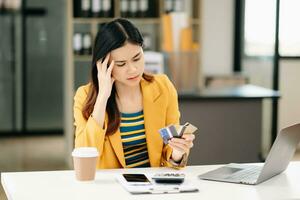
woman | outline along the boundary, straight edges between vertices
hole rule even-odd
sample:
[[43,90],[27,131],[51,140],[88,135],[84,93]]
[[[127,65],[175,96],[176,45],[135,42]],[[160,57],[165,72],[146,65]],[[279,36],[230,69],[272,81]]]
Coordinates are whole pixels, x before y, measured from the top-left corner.
[[124,19],[117,19],[103,25],[97,35],[93,49],[92,70],[92,75],[90,83],[78,89],[74,98],[74,112],[76,132],[75,135],[75,147],[88,146],[96,147],[100,153],[100,157],[96,168],[110,168],[153,167],[165,166],[178,168],[186,165],[188,152],[193,145],[194,134],[184,134],[182,139],[176,138],[171,139],[168,145],[164,145],[163,141],[158,131],[159,129],[171,124],[179,124],[179,114],[177,97],[177,93],[173,85],[165,75],[156,75],[154,76],[144,73],[143,39],[140,33],[136,27],[128,21]]

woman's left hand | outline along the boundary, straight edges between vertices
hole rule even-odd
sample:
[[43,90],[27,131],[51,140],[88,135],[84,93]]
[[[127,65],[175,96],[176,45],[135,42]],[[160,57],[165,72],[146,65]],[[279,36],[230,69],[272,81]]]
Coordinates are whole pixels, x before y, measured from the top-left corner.
[[181,138],[173,138],[170,140],[169,141],[168,145],[172,147],[173,151],[172,153],[172,157],[171,157],[175,162],[179,162],[183,157],[184,154],[188,154],[190,150],[193,146],[193,141],[195,138],[194,134],[189,133],[185,133]]

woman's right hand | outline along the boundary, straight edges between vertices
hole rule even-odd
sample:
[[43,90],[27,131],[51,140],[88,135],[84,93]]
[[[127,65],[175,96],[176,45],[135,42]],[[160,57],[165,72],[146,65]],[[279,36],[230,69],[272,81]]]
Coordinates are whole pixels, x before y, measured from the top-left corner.
[[110,55],[109,53],[105,58],[103,62],[102,63],[100,59],[96,64],[97,64],[97,68],[98,74],[97,72],[98,84],[98,89],[99,87],[98,96],[99,98],[99,96],[107,100],[111,94],[112,86],[115,80],[112,76],[112,70],[114,65],[114,61],[111,62],[108,68],[107,67]]

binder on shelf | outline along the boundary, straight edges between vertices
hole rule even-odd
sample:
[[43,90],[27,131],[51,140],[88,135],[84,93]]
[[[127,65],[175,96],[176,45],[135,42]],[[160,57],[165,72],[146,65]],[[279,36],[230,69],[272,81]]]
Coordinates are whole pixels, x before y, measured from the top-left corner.
[[92,38],[91,33],[74,33],[73,38],[73,51],[75,55],[91,55],[92,51]]
[[[183,37],[182,34],[186,34],[185,38],[186,40],[188,36],[192,34],[191,31],[191,27],[189,30],[189,18],[187,13],[183,12],[172,12],[168,14],[164,14],[162,17],[163,35],[163,45],[162,47],[163,51],[168,51],[166,52],[175,51],[180,51],[181,45],[182,47],[184,41],[182,41]],[[188,46],[192,46],[192,42],[190,40],[190,44],[188,44]],[[188,38],[188,39],[192,39],[192,37]],[[183,45],[186,46],[186,44]],[[186,31],[181,31],[184,30]]]
[[187,27],[182,29],[181,28],[180,41],[180,51],[188,52],[193,50],[193,38],[192,29],[191,27]]
[[159,7],[160,9],[159,0],[147,0],[149,1],[148,6],[148,8],[147,17],[151,17],[152,18],[156,17],[160,17],[160,12]]
[[190,27],[189,26],[189,18],[187,13],[183,12],[171,12],[169,15],[171,16],[172,30],[173,49],[175,51],[179,51],[180,49],[180,40],[177,39],[182,37],[180,37],[181,31],[182,29]]
[[174,8],[174,12],[181,12],[185,10],[184,5],[184,4],[183,0],[174,0],[174,6],[173,4]]
[[82,40],[84,41],[82,41],[83,53],[85,55],[91,55],[92,53],[92,38],[90,33],[84,33],[83,36]]
[[121,17],[125,17],[124,18],[128,17],[129,9],[129,0],[121,0],[120,3],[120,11]]
[[173,47],[172,30],[172,23],[171,16],[167,14],[164,14],[162,17],[163,36],[163,40],[162,49],[163,51],[170,52],[174,50]]
[[91,9],[92,17],[101,17],[103,13],[102,14],[103,10],[103,3],[102,5],[103,1],[102,3],[103,0],[92,0],[92,4]]
[[173,0],[164,0],[164,9],[165,13],[168,13],[174,11],[173,4]]
[[73,17],[80,17],[81,15],[81,0],[73,0]]
[[195,16],[194,10],[198,9],[199,7],[198,0],[164,0],[164,11],[165,13],[176,12],[183,12],[188,13],[188,14],[190,17]]
[[137,17],[138,15],[138,0],[129,0],[129,17]]
[[112,4],[112,0],[102,0],[103,16],[104,17],[112,17],[112,13],[113,9],[111,8],[113,7]]
[[82,34],[80,33],[75,33],[73,36],[73,51],[75,55],[82,55]]
[[73,0],[74,4],[73,8],[74,16],[75,17],[85,18],[92,17],[98,18],[101,17],[113,17],[113,0]]
[[139,1],[139,5],[138,16],[141,17],[148,17],[149,3],[149,1],[147,0],[141,0]]
[[81,4],[80,3],[81,7],[80,7],[81,9],[80,17],[90,17],[91,4],[90,0],[80,0]]

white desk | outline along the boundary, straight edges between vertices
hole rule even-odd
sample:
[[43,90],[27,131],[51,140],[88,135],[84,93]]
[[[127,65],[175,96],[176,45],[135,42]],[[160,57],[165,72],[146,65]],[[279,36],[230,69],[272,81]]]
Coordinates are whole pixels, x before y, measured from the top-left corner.
[[142,200],[153,199],[163,199],[165,200],[190,199],[204,200],[209,199],[229,199],[231,200],[252,199],[250,200],[261,199],[265,200],[270,199],[300,199],[300,162],[292,162],[285,172],[267,181],[256,186],[251,186],[200,180],[196,176],[220,166],[215,165],[197,166],[192,166],[185,168],[182,172],[186,173],[187,180],[192,182],[201,190],[197,193],[184,193],[176,194],[132,195],[125,190],[115,179],[116,174],[127,172],[140,172],[145,173],[161,171],[172,171],[168,168],[162,168],[114,170],[101,170],[97,171],[95,182],[79,182],[75,180],[74,171],[55,171],[33,172],[1,173],[1,181],[9,200],[51,200],[55,199],[78,200],[89,199],[87,200],[116,199],[120,200],[135,199]]

